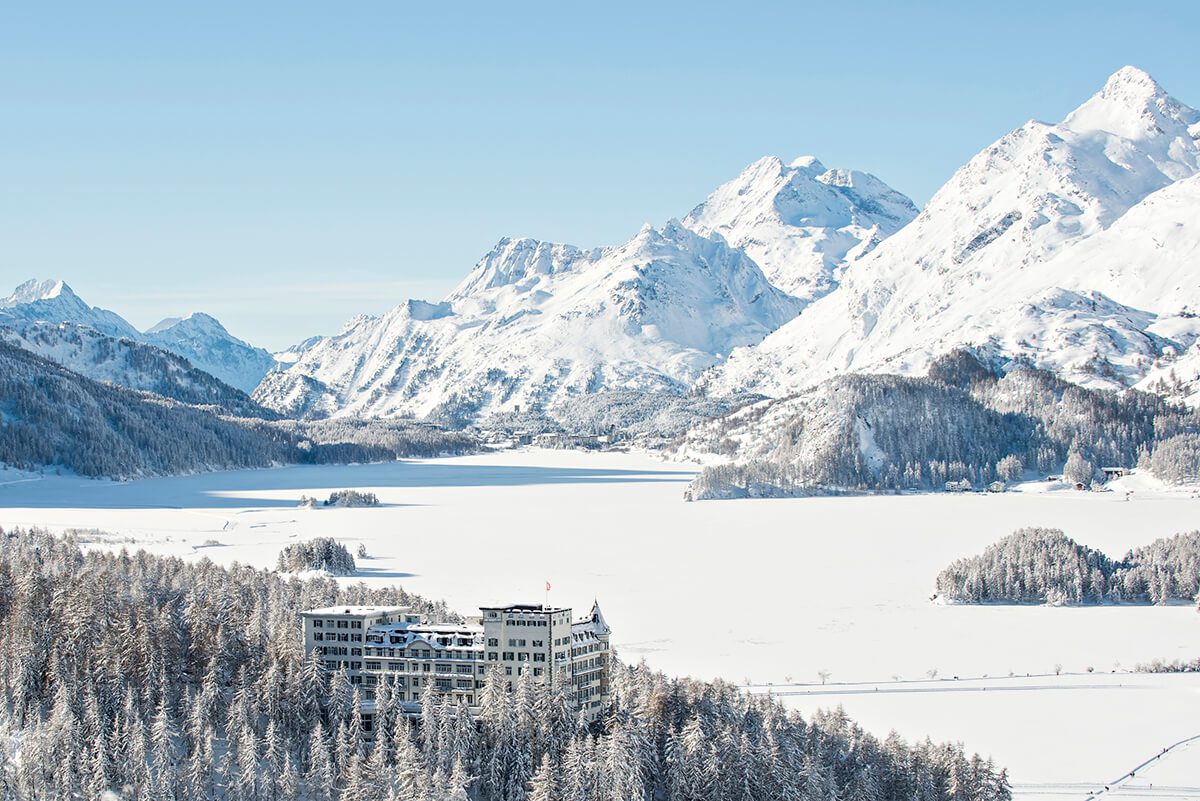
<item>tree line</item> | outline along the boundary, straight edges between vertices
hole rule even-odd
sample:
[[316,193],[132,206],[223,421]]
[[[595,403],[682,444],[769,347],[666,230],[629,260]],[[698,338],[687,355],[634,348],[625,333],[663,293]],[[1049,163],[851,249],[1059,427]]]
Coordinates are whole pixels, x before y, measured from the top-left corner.
[[1200,600],[1200,530],[1163,538],[1129,552],[1119,561],[1074,541],[1058,529],[1023,528],[985,549],[981,555],[955,561],[936,577],[937,595],[951,602],[984,603],[995,602],[1073,604],[1117,603],[1155,603]]
[[642,666],[615,665],[611,704],[599,722],[585,726],[571,710],[566,689],[521,676],[511,690],[496,670],[488,675],[478,711],[448,704],[431,689],[424,694],[420,721],[401,714],[388,681],[377,686],[370,732],[359,712],[366,690],[303,654],[298,613],[308,607],[361,603],[409,605],[435,621],[460,622],[444,606],[393,588],[341,587],[331,579],[300,580],[242,566],[94,549],[81,552],[77,534],[57,538],[37,529],[0,532],[0,620],[8,636],[0,655],[0,800],[95,799],[111,792],[135,800],[346,801],[821,801],[1010,801],[1006,772],[956,745],[874,738],[838,711],[803,717],[769,697],[751,696],[726,683],[669,678]]
[[1018,365],[1001,374],[966,351],[956,351],[933,363],[927,376],[841,375],[795,397],[755,404],[699,425],[673,446],[677,452],[697,451],[728,456],[731,464],[702,470],[689,490],[692,499],[806,494],[828,488],[880,491],[942,488],[947,481],[968,481],[979,488],[993,481],[1013,481],[1029,470],[1044,474],[1066,468],[1068,479],[1088,486],[1102,479],[1100,467],[1140,465],[1168,481],[1196,480],[1200,470],[1200,415],[1152,394],[1131,390],[1120,393],[1082,388],[1033,367]]
[[0,341],[0,463],[31,470],[50,467],[72,471],[84,476],[122,479],[200,471],[290,464],[364,462],[472,451],[476,446],[472,436],[405,421],[362,423],[326,421],[308,424],[223,415],[214,410],[89,379],[27,351]]

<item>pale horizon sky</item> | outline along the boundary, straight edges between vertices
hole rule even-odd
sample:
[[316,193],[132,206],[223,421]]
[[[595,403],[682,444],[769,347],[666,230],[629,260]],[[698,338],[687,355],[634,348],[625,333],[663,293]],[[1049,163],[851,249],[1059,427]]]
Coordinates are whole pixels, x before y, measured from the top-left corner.
[[410,4],[212,3],[197,7],[143,2],[38,4],[7,8],[0,18],[0,182],[0,296],[29,277],[62,278],[90,303],[115,310],[140,327],[197,309],[217,316],[237,336],[272,349],[334,330],[356,313],[381,313],[408,297],[439,298],[502,236],[526,236],[587,246],[621,243],[643,225],[683,216],[711,190],[760,156],[813,154],[828,166],[867,170],[922,204],[968,157],[1030,118],[1060,120],[1125,63],[1143,67],[1182,102],[1200,106],[1200,3],[1168,2],[1149,6],[1121,3],[896,4],[864,0],[849,9],[801,3],[610,3],[582,9],[557,3],[457,4],[452,8],[418,8]]

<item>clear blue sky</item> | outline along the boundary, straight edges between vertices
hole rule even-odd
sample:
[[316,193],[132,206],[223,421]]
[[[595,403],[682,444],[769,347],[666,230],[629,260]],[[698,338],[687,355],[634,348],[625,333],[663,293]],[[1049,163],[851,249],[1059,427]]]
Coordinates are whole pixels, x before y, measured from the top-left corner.
[[1182,101],[1200,105],[1200,3],[1012,2],[987,4],[859,1],[855,3],[414,3],[10,3],[0,16],[0,285],[35,276],[64,278],[88,301],[114,309],[144,327],[161,317],[200,308],[221,318],[234,333],[271,348],[334,329],[355,312],[380,312],[409,296],[439,298],[503,235],[526,235],[586,246],[622,242],[643,224],[683,215],[717,185],[760,156],[814,154],[828,165],[866,169],[922,203],[971,154],[1029,118],[1060,119],[1126,62],[1145,68]]

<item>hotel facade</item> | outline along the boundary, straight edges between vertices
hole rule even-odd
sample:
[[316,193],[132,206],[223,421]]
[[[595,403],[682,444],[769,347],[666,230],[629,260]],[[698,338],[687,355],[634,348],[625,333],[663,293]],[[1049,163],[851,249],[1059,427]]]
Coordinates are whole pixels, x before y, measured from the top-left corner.
[[448,700],[477,708],[488,670],[495,665],[509,685],[527,671],[532,679],[566,686],[574,706],[589,722],[600,716],[609,699],[610,630],[597,602],[586,617],[573,621],[571,608],[518,604],[481,608],[478,622],[464,625],[431,624],[407,607],[336,606],[302,612],[305,656],[315,653],[328,671],[345,670],[352,684],[359,687],[365,715],[372,713],[376,686],[389,679],[393,698],[408,714],[419,714],[422,694],[430,687]]

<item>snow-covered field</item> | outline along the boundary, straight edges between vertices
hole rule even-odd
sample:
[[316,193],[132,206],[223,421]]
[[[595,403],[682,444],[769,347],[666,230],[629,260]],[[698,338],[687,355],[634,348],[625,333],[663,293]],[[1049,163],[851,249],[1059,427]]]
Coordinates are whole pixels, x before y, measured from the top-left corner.
[[[1200,617],[1192,606],[1075,608],[938,606],[928,601],[936,573],[952,559],[972,554],[1021,525],[1058,526],[1079,541],[1118,557],[1137,545],[1200,525],[1200,502],[1187,493],[1164,491],[1137,477],[1125,481],[1134,494],[1026,491],[1001,495],[925,495],[683,503],[680,498],[693,469],[635,454],[527,451],[392,464],[243,471],[116,484],[60,477],[0,485],[0,525],[100,528],[117,535],[110,547],[136,547],[193,558],[271,566],[284,544],[325,534],[366,547],[372,557],[359,563],[367,583],[398,583],[469,613],[482,603],[542,600],[545,581],[552,582],[551,601],[583,609],[598,597],[613,628],[615,646],[626,660],[641,659],[670,673],[766,685],[801,710],[838,705],[881,736],[893,727],[905,736],[960,740],[1008,766],[1021,794],[1086,797],[1172,743],[1200,732],[1200,676],[1134,676],[1122,671],[1138,662],[1200,656]],[[1113,794],[1200,797],[1199,743],[1178,747]],[[343,487],[374,491],[384,504],[381,508],[300,510],[295,506],[301,494],[323,496]]]

